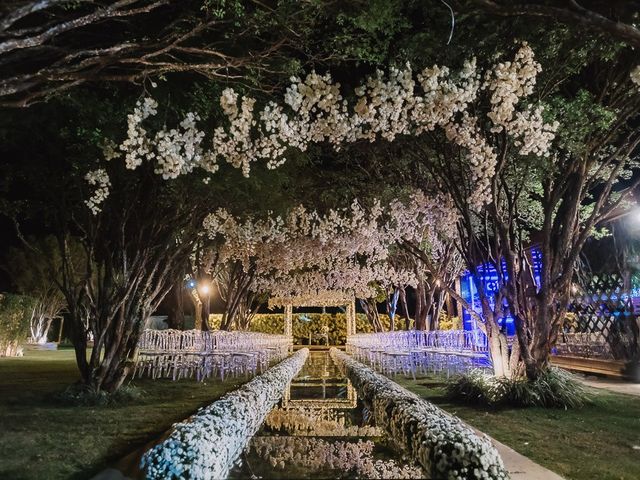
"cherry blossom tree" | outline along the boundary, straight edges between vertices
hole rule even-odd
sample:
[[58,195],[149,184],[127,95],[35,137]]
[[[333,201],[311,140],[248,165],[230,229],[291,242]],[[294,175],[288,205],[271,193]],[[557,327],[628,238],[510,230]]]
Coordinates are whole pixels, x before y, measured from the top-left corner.
[[[375,289],[371,286],[372,280],[381,274],[380,267],[386,257],[386,249],[380,242],[381,236],[377,235],[382,211],[377,203],[371,210],[366,210],[355,201],[350,208],[339,211],[333,210],[324,215],[308,211],[302,206],[294,209],[285,217],[273,215],[265,219],[248,218],[243,221],[231,215],[226,210],[220,210],[208,216],[204,225],[210,236],[221,241],[217,254],[222,265],[231,265],[231,272],[222,271],[238,279],[232,283],[234,294],[253,301],[236,301],[237,307],[254,305],[255,295],[266,292],[284,302],[302,296],[321,298],[323,292],[333,292],[348,298],[356,296],[367,298],[375,295]],[[236,316],[235,310],[228,310],[229,316]]]
[[[150,98],[140,101],[128,120],[127,137],[118,147],[129,170],[149,165],[167,181],[199,170],[213,175],[224,161],[250,175],[252,163],[263,161],[272,170],[282,165],[292,149],[305,152],[311,144],[326,143],[337,151],[357,141],[392,141],[414,137],[422,147],[413,151],[428,168],[437,188],[457,210],[457,236],[431,244],[429,255],[411,238],[403,244],[418,257],[429,272],[433,293],[443,288],[454,295],[447,281],[457,246],[471,272],[477,275],[481,264],[492,263],[500,278],[496,293],[480,289],[483,324],[489,338],[496,375],[536,377],[545,367],[566,307],[572,270],[583,244],[597,225],[620,205],[630,188],[620,190],[618,181],[630,175],[637,139],[628,122],[637,112],[636,68],[607,83],[600,97],[606,105],[595,112],[599,129],[580,139],[588,148],[576,148],[571,134],[563,134],[554,146],[559,124],[548,119],[543,103],[531,99],[541,67],[528,44],[520,44],[512,61],[502,61],[480,73],[474,59],[465,62],[462,69],[453,74],[447,67],[432,66],[415,75],[409,66],[369,77],[347,99],[329,74],[310,73],[303,79],[294,76],[281,104],[273,99],[257,110],[257,100],[226,88],[220,99],[226,120],[208,135],[198,127],[199,116],[188,112],[179,126],[147,129],[147,121],[157,115],[157,103]],[[394,233],[384,224],[382,207],[377,203],[366,213],[355,203],[348,213],[333,210],[324,215],[298,208],[285,219],[278,216],[259,221],[249,220],[241,225],[223,210],[207,218],[205,228],[213,238],[222,232],[231,259],[242,261],[243,272],[255,275],[255,291],[269,291],[284,298],[305,293],[339,289],[365,299],[374,297],[373,281],[396,275],[411,276],[409,272],[395,272],[387,260]],[[95,193],[86,203],[96,213],[109,194],[109,179],[99,168],[86,176]],[[542,234],[543,272],[541,285],[536,284],[526,246],[536,232]],[[518,342],[511,349],[498,322],[507,312],[515,318]],[[551,105],[552,112],[562,111],[562,105]]]
[[405,266],[415,272],[415,293],[416,297],[415,312],[416,329],[424,330],[437,329],[439,317],[446,297],[452,289],[454,282],[463,270],[464,264],[460,254],[457,230],[458,214],[451,199],[443,194],[431,198],[420,191],[413,191],[407,201],[394,200],[389,208],[393,212],[391,229],[395,231],[398,238],[399,253],[406,257],[407,252],[411,258],[403,258],[410,266]]
[[[277,299],[282,304],[303,297],[321,299],[324,294],[346,298],[358,298],[375,331],[382,331],[382,325],[378,317],[376,300],[384,290],[396,291],[394,302],[398,301],[401,289],[407,286],[417,286],[417,279],[428,276],[440,295],[444,293],[444,282],[450,283],[460,271],[461,261],[453,265],[453,243],[437,230],[440,225],[448,225],[449,232],[455,224],[455,211],[440,198],[430,198],[420,192],[415,192],[403,201],[398,198],[385,208],[377,201],[368,209],[355,202],[348,209],[332,210],[324,214],[298,207],[285,216],[271,215],[264,219],[252,217],[242,220],[221,209],[205,219],[205,228],[213,239],[218,241],[216,257],[222,259],[222,263],[231,262],[234,274],[246,279],[246,284],[236,289],[254,294],[264,292]],[[442,305],[441,299],[434,304],[433,291],[424,310],[437,312]],[[430,260],[428,264],[421,259],[416,266],[416,251]],[[428,325],[418,322],[417,328],[425,329]],[[403,254],[410,260],[398,261]]]
[[[139,102],[129,118],[127,137],[117,149],[123,152],[126,167],[133,170],[148,162],[165,179],[173,179],[192,172],[197,168],[215,174],[222,159],[249,175],[252,163],[263,159],[269,168],[276,168],[285,161],[287,151],[292,148],[305,151],[311,143],[327,142],[338,150],[345,144],[361,140],[375,141],[378,137],[391,142],[400,135],[420,135],[438,128],[445,130],[450,140],[465,148],[473,148],[476,159],[474,171],[475,190],[469,200],[475,205],[482,205],[487,194],[495,158],[487,144],[473,145],[475,124],[465,111],[482,87],[473,59],[453,79],[448,69],[436,67],[424,69],[415,81],[409,65],[404,70],[391,69],[387,78],[379,71],[355,91],[357,101],[352,110],[329,74],[310,73],[304,80],[294,77],[284,96],[285,108],[274,101],[268,102],[259,113],[255,112],[256,101],[249,97],[240,98],[232,89],[225,90],[221,97],[221,107],[228,120],[227,126],[215,127],[209,148],[204,143],[206,134],[197,128],[198,116],[188,112],[178,127],[164,127],[151,134],[144,123],[157,114],[157,104],[152,98]],[[378,278],[389,277],[388,248],[379,242],[380,236],[393,237],[389,232],[379,232],[378,218],[383,214],[380,205],[374,206],[367,219],[368,230],[361,227],[365,216],[355,205],[348,220],[333,210],[324,218],[316,217],[305,218],[305,211],[300,211],[287,221],[295,227],[288,232],[303,243],[292,251],[330,254],[318,256],[315,262],[303,255],[289,269],[275,268],[279,272],[295,272],[285,281],[272,273],[267,277],[281,285],[294,285],[294,281],[310,289],[358,291],[361,298],[372,298],[376,295],[370,284]],[[108,194],[109,180],[101,170],[87,174],[87,181],[94,186],[94,194],[87,204],[96,213]],[[244,238],[262,239],[284,234],[276,228],[282,220],[275,219],[275,225],[258,224],[244,227]],[[257,252],[250,243],[237,251],[246,271],[250,272],[248,257]],[[540,123],[540,111],[523,113],[517,127],[524,131],[531,116]],[[267,251],[268,263],[278,258],[278,251]],[[219,224],[210,219],[208,228],[214,235]],[[432,290],[437,289],[442,281],[433,277]],[[552,134],[549,126],[542,136],[548,141]],[[423,96],[415,94],[416,82],[421,86]],[[266,269],[257,258],[255,269]],[[260,285],[265,290],[274,290],[274,285]],[[113,146],[107,156],[117,156]],[[348,238],[334,235],[347,231]],[[308,246],[310,232],[315,244]],[[334,234],[331,241],[324,241],[329,234]],[[228,245],[234,245],[233,239],[226,238]],[[268,278],[258,272],[257,279]],[[293,292],[281,292],[285,298]],[[387,271],[385,276],[380,271],[381,267]],[[312,264],[313,270],[305,271]]]
[[[574,270],[584,243],[601,223],[625,206],[625,200],[639,182],[628,182],[637,163],[638,134],[631,121],[638,114],[639,100],[633,74],[623,59],[618,59],[625,67],[611,69],[605,80],[591,92],[582,89],[572,98],[555,97],[548,100],[548,105],[563,122],[564,127],[543,121],[542,106],[519,106],[533,91],[540,66],[533,57],[533,51],[521,49],[514,62],[501,63],[484,77],[483,92],[487,99],[473,114],[462,119],[470,129],[448,128],[441,137],[433,135],[415,151],[419,161],[428,167],[442,190],[450,194],[460,215],[459,230],[461,250],[468,268],[476,278],[481,278],[481,269],[491,265],[498,275],[497,287],[490,292],[482,282],[478,282],[483,321],[490,341],[493,364],[497,375],[534,378],[547,368],[550,352],[560,331],[568,303]],[[497,321],[507,315],[514,317],[517,339],[511,348]],[[477,193],[478,164],[486,167],[484,192],[481,202],[468,201]],[[537,244],[542,254],[542,271],[537,282],[529,247]]]

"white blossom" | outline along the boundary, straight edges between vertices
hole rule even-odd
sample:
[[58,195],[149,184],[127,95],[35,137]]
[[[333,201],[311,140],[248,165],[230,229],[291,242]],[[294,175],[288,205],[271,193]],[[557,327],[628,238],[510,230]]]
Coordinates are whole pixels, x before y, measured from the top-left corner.
[[[250,217],[241,220],[222,208],[206,217],[203,228],[217,244],[216,256],[222,261],[238,261],[246,271],[254,272],[252,291],[270,293],[270,306],[309,302],[315,305],[337,305],[350,303],[354,297],[365,298],[376,296],[375,284],[417,285],[415,267],[406,268],[392,261],[391,252],[405,240],[427,245],[434,262],[441,260],[447,245],[451,243],[457,234],[455,226],[458,215],[450,199],[443,196],[430,197],[416,190],[405,200],[397,199],[385,206],[376,201],[367,209],[355,200],[349,208],[330,210],[324,214],[307,210],[302,206],[292,209],[285,217],[270,215],[261,219]],[[461,262],[451,262],[451,268],[458,268]]]
[[89,208],[93,215],[97,215],[101,210],[102,203],[106,200],[110,193],[109,189],[111,185],[109,177],[105,169],[100,168],[89,172],[85,175],[85,179],[90,186],[93,187],[92,196],[84,202]]
[[407,63],[402,69],[392,68],[386,74],[379,70],[355,89],[357,100],[353,106],[349,104],[329,73],[321,74],[313,71],[304,78],[293,77],[280,102],[274,99],[258,110],[256,99],[240,95],[229,87],[222,92],[220,104],[227,121],[213,130],[210,148],[203,148],[204,133],[197,128],[198,116],[189,112],[177,128],[171,129],[163,128],[151,136],[143,124],[157,113],[157,102],[148,98],[138,103],[128,118],[127,137],[120,146],[127,168],[135,169],[145,161],[154,162],[156,172],[168,180],[190,172],[197,167],[215,173],[221,159],[241,170],[247,177],[254,162],[265,161],[268,168],[276,168],[285,162],[287,150],[294,148],[304,152],[313,143],[327,143],[338,151],[346,144],[361,140],[375,141],[381,138],[391,142],[401,135],[416,135],[439,128],[444,131],[449,141],[468,151],[471,174],[469,180],[471,189],[477,191],[470,199],[478,208],[488,202],[488,183],[495,170],[496,154],[478,127],[480,120],[470,113],[470,107],[482,91],[488,92],[491,107],[486,116],[492,124],[491,131],[496,133],[504,130],[515,139],[521,155],[547,155],[557,126],[543,123],[540,106],[519,106],[522,99],[531,96],[540,68],[529,45],[523,42],[512,61],[499,63],[486,71],[481,82],[475,59],[465,62],[462,69],[453,75],[447,67],[433,66],[415,74]]
[[269,461],[274,468],[282,469],[296,467],[309,471],[330,469],[341,473],[352,472],[356,474],[357,478],[378,479],[419,479],[424,478],[424,473],[421,468],[411,462],[403,465],[399,462],[392,459],[388,460],[378,460],[374,458],[374,444],[371,440],[339,441],[329,441],[319,438],[280,436],[258,436],[252,440],[251,445],[255,452],[264,459]]

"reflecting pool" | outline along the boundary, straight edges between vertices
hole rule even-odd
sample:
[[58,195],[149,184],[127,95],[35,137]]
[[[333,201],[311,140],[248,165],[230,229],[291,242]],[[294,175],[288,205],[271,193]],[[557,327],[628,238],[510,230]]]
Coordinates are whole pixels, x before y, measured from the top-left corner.
[[355,390],[334,363],[327,351],[312,351],[301,371],[291,383],[280,404],[269,413],[262,428],[254,438],[243,456],[241,465],[233,470],[229,479],[312,479],[383,478],[426,478],[423,470],[416,464],[407,460],[388,443],[383,430],[376,426],[369,412],[358,400]]

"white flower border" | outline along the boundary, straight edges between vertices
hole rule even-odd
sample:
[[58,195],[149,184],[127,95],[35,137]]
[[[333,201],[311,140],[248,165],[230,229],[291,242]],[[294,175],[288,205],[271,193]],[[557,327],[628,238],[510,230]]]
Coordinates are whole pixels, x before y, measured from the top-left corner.
[[448,479],[508,479],[508,474],[498,453],[488,439],[478,436],[460,420],[454,417],[357,361],[338,349],[332,348],[331,355],[337,365],[343,368],[362,399],[371,405],[377,425],[385,429],[388,435],[404,449],[431,474],[431,478]]
[[286,387],[304,365],[309,353],[309,349],[301,349],[293,355],[233,392],[229,393],[210,405],[201,409],[186,421],[174,425],[173,429],[168,438],[145,453],[141,460],[141,468],[145,473],[147,479],[220,479],[225,478],[251,439],[259,429],[269,412],[281,398]]

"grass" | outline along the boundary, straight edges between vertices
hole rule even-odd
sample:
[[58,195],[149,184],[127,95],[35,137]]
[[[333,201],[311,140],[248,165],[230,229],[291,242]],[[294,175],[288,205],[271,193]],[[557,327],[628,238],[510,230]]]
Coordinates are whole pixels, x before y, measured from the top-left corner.
[[191,380],[178,381],[141,379],[131,383],[143,391],[142,397],[122,405],[98,407],[63,405],[53,398],[78,379],[73,350],[56,351],[27,351],[22,358],[0,359],[0,479],[86,479],[130,453],[157,438],[174,423],[187,417],[201,406],[208,404],[239,385],[242,381],[208,382],[201,384]]
[[421,378],[416,381],[399,378],[395,380],[405,387],[449,412],[458,416],[466,422],[565,478],[579,480],[590,479],[607,480],[620,479],[640,479],[640,397],[614,393],[600,389],[587,389],[592,397],[589,404],[579,409],[567,410],[535,407],[526,409],[506,408],[497,409],[456,403],[446,398],[444,380],[433,378]]

